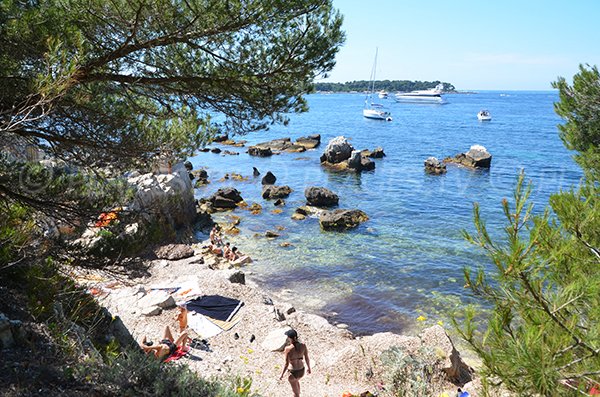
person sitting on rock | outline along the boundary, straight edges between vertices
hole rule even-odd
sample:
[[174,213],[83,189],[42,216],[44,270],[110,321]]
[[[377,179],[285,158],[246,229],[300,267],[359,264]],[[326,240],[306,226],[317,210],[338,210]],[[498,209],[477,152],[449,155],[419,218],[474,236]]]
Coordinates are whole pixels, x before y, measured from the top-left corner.
[[229,254],[226,258],[230,261],[233,262],[240,258],[240,252],[239,252],[237,247],[234,246],[229,252]]
[[230,244],[228,241],[223,247],[223,255],[226,259],[230,259],[229,258],[231,254],[231,251]]
[[159,361],[170,361],[169,358],[179,358],[188,350],[187,345],[189,338],[187,333],[182,333],[176,341],[174,338],[168,325],[167,327],[166,325],[163,337],[157,345],[153,345],[153,343],[148,341],[145,335],[140,345],[146,354],[153,354]]

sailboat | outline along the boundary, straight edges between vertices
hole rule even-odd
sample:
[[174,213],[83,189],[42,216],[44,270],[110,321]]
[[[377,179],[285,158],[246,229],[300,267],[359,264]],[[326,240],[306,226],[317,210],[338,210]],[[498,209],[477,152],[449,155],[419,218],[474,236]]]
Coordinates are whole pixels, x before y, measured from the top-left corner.
[[375,58],[373,68],[371,74],[371,80],[370,88],[369,92],[365,101],[365,106],[363,110],[363,116],[366,118],[379,120],[392,121],[391,113],[383,109],[383,105],[376,103],[372,102],[373,98],[375,77],[376,72],[377,58],[378,50],[376,50]]

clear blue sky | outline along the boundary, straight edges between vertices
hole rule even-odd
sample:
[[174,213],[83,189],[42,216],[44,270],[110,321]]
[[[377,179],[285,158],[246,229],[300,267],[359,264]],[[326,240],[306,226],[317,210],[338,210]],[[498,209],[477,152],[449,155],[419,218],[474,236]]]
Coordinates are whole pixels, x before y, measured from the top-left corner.
[[494,1],[448,0],[334,0],[334,4],[344,16],[344,28],[347,37],[346,42],[337,55],[337,65],[324,81],[337,82],[369,79],[376,46],[379,50],[376,80],[401,80],[444,81],[454,84],[458,90],[548,90],[559,75],[570,81],[581,63],[600,66],[600,0],[498,0]]

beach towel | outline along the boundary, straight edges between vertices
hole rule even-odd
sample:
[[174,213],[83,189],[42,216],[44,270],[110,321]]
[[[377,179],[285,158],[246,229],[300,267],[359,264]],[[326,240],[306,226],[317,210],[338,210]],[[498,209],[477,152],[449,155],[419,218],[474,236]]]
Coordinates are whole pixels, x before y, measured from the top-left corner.
[[237,314],[244,303],[236,299],[215,295],[207,295],[186,302],[186,307],[188,311],[202,314],[212,319],[227,322],[231,321],[236,314]]
[[203,315],[199,313],[192,312],[188,312],[187,319],[188,317],[188,327],[192,329],[199,335],[203,338],[209,338],[217,335],[224,330],[218,326]]
[[178,346],[176,351],[164,360],[165,363],[170,361],[177,360],[182,357],[186,355],[190,350],[190,346]]

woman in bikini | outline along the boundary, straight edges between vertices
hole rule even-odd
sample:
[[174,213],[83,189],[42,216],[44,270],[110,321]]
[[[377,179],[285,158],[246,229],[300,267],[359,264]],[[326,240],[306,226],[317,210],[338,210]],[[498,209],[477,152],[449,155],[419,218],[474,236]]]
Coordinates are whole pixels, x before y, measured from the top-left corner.
[[287,369],[291,365],[288,380],[292,388],[294,397],[300,397],[300,386],[299,381],[304,375],[305,371],[304,360],[306,363],[306,369],[308,374],[311,374],[310,362],[306,345],[298,341],[298,336],[296,330],[290,329],[285,333],[288,338],[290,345],[286,347],[284,351],[286,362],[279,380],[282,379]]
[[185,349],[189,338],[187,333],[182,333],[177,340],[175,340],[168,326],[166,326],[163,338],[157,345],[153,345],[152,342],[148,342],[145,336],[142,341],[141,346],[145,353],[148,354],[152,353],[158,360],[162,361],[173,355],[178,349],[178,348]]

